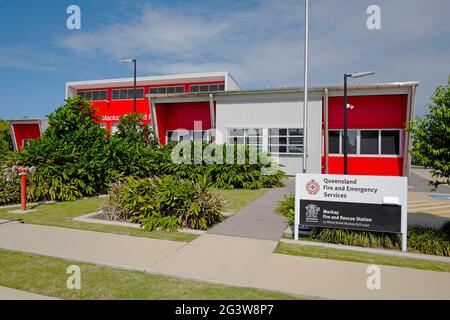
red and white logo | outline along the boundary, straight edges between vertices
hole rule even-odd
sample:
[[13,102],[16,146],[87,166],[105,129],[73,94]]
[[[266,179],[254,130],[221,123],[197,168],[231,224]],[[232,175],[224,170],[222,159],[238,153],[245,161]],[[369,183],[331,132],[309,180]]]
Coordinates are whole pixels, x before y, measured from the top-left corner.
[[318,182],[313,179],[306,183],[306,190],[309,194],[314,195],[318,193],[320,189],[320,186]]

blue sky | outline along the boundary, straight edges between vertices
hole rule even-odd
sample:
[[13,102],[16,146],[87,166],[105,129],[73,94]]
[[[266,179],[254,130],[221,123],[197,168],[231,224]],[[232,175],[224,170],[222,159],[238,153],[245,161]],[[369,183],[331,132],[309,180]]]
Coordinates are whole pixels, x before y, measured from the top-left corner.
[[[303,85],[303,0],[224,1],[119,1],[103,0],[81,1],[0,1],[0,89],[2,98],[0,104],[0,118],[43,117],[63,103],[65,81],[98,79],[131,76],[131,67],[116,62],[119,58],[138,57],[138,76],[229,70],[244,89]],[[352,80],[353,83],[371,82],[421,81],[416,102],[418,115],[426,110],[425,105],[435,86],[445,84],[450,71],[450,27],[448,21],[450,0],[421,0],[310,0],[310,82],[314,86],[342,83],[342,73],[363,70],[376,70],[376,75],[370,78]],[[376,3],[381,9],[381,30],[368,30],[366,26],[366,7]],[[66,29],[67,8],[71,3],[81,7],[81,30]]]

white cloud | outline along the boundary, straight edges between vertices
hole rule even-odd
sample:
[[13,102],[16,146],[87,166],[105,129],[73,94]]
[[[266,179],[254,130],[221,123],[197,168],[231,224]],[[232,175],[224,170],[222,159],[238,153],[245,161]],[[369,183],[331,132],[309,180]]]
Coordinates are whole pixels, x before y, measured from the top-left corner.
[[[82,54],[99,54],[117,58],[135,56],[139,57],[141,70],[156,74],[229,70],[244,87],[256,87],[294,85],[303,85],[303,20],[304,14],[303,1],[288,1],[267,0],[254,7],[240,6],[232,12],[190,10],[155,6],[145,8],[127,21],[115,20],[109,25],[92,32],[84,32],[59,40],[59,45]],[[418,0],[377,1],[381,8],[382,30],[370,31],[366,28],[366,7],[374,3],[367,0],[349,0],[344,2],[340,0],[318,0],[310,2],[310,76],[313,85],[341,82],[343,73],[358,70],[374,69],[378,73],[375,77],[362,81],[394,81],[417,80],[422,82],[418,100],[422,104],[431,93],[433,87],[447,78],[450,53],[448,19],[450,4],[447,0],[422,1]]]

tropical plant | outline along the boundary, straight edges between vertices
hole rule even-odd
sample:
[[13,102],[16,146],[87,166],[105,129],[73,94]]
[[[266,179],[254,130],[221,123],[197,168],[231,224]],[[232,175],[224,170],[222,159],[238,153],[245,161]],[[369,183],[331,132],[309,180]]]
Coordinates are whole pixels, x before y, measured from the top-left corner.
[[447,230],[448,226],[440,230],[439,229],[427,226],[421,226],[417,225],[409,228],[408,235],[408,246],[412,249],[421,253],[434,255],[445,256],[450,256],[450,242],[448,238],[446,238],[445,230]]
[[290,225],[294,225],[295,213],[295,195],[292,193],[284,198],[283,200],[279,201],[278,206],[275,211],[288,218]]
[[129,176],[124,184],[114,186],[108,202],[103,209],[111,220],[125,220],[140,223],[146,230],[163,229],[174,230],[182,228],[188,228],[204,230],[222,220],[223,200],[208,191],[209,185],[206,178],[198,182],[166,175],[168,176],[138,179]]
[[[182,178],[197,180],[202,177],[209,177],[212,186],[222,189],[231,189],[235,188],[252,189],[268,188],[276,186],[282,186],[282,179],[285,175],[274,161],[264,153],[258,153],[247,146],[231,145],[204,144],[196,142],[189,142],[176,145],[172,144],[167,145],[161,150],[163,160],[160,166],[159,172],[163,174],[175,175]],[[174,161],[174,155],[179,156],[179,161]],[[213,161],[216,159],[222,159],[218,161]],[[178,154],[178,148],[181,152]],[[226,159],[232,159],[230,162]]]
[[20,202],[20,184],[18,181],[12,180],[8,180],[3,177],[0,177],[0,205],[2,205],[15,204]]
[[436,188],[441,184],[445,184],[450,185],[450,75],[446,86],[440,86],[436,88],[429,104],[428,103],[429,112],[423,117],[418,116],[415,121],[409,124],[409,130],[412,131],[413,140],[412,149],[412,156],[415,162],[431,169],[433,180],[429,183]]
[[105,192],[108,184],[117,180],[118,172],[110,166],[108,154],[109,150],[108,141],[105,130],[98,124],[99,119],[95,115],[95,111],[88,102],[79,97],[66,100],[66,104],[49,115],[49,126],[39,140],[34,141],[20,153],[16,153],[13,159],[17,164],[37,167],[36,173],[29,176],[29,191],[33,199],[38,200],[48,199],[55,200],[73,200],[85,196],[90,196]]
[[4,156],[8,152],[13,150],[13,142],[11,136],[8,122],[4,120],[0,120],[0,157]]

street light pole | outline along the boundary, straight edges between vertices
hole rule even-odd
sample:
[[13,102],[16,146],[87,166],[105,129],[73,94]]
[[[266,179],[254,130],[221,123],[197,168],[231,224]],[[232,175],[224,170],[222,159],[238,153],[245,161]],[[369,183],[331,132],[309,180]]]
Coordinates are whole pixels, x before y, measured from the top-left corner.
[[347,119],[347,80],[348,74],[344,74],[344,110],[343,131],[343,144],[344,164],[344,175],[348,175],[348,152],[347,148],[348,144],[348,137],[347,126],[348,128]]
[[137,111],[136,102],[136,80],[137,76],[136,71],[136,66],[137,60],[135,59],[127,59],[123,60],[119,60],[120,63],[128,64],[133,63],[134,71],[134,84],[133,89],[134,107],[133,109],[135,115]]
[[133,89],[134,95],[134,113],[135,115],[137,111],[136,102],[136,59],[132,59],[134,66],[134,91]]
[[347,78],[358,78],[367,76],[375,74],[375,72],[371,71],[367,71],[369,72],[356,72],[349,74],[344,74],[344,109],[343,116],[344,114],[343,131],[343,144],[344,166],[344,175],[348,175],[348,133],[347,126],[348,128],[347,118],[348,106],[347,99],[348,101],[347,92]]

